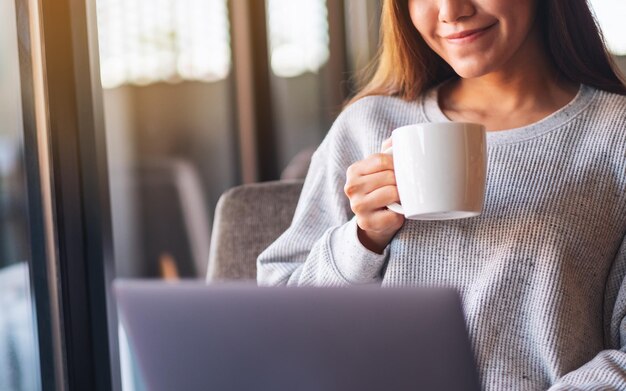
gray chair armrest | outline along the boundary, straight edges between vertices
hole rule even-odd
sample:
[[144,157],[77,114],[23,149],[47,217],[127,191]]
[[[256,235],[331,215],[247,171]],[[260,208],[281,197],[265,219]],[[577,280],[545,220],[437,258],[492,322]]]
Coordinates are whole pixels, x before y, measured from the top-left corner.
[[217,205],[214,220],[207,272],[207,282],[227,280],[256,280],[256,260],[259,254],[274,241],[290,226],[303,184],[302,179],[294,181],[276,181],[239,186],[229,190],[222,195]]

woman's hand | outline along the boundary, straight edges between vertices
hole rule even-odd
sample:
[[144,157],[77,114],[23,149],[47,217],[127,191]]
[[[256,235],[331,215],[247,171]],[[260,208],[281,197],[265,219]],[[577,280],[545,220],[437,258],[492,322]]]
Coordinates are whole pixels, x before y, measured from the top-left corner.
[[[404,216],[391,211],[385,207],[394,202],[399,202],[399,197],[396,185],[392,155],[377,153],[370,156],[351,165],[347,171],[347,177],[344,191],[350,200],[351,209],[356,214],[358,229],[358,237],[362,244],[371,251],[382,253],[395,234],[402,226],[405,220]],[[391,139],[386,139],[382,146],[383,151],[391,146]]]

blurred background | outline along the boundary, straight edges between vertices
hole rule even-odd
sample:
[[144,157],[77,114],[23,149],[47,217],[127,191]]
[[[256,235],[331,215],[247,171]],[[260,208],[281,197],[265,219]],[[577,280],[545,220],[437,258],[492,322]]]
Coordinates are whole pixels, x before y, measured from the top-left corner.
[[304,177],[311,154],[327,132],[344,101],[354,89],[354,74],[373,58],[377,50],[380,0],[96,0],[102,85],[104,89],[104,101],[116,266],[117,275],[127,277],[156,277],[174,269],[181,277],[204,277],[209,252],[213,213],[219,197],[225,190],[242,183]]

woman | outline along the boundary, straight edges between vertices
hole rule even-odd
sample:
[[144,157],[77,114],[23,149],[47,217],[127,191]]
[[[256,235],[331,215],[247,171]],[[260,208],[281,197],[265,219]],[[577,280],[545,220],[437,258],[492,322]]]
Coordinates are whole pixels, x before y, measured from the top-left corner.
[[[389,0],[384,3],[382,23],[383,42],[378,68],[371,81],[341,114],[313,158],[292,226],[258,258],[258,283],[265,285],[340,285],[375,283],[385,286],[412,285],[444,285],[456,287],[461,293],[484,389],[626,390],[626,88],[614,69],[585,0]],[[384,207],[398,200],[391,157],[378,152],[389,144],[391,130],[409,123],[451,121],[479,122],[486,126],[489,158],[486,200],[482,216],[450,221],[409,221]]]

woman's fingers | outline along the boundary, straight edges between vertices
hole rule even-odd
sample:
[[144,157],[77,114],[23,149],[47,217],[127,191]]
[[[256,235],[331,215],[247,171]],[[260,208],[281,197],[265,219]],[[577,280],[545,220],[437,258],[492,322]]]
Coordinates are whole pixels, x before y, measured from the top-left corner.
[[351,198],[351,208],[355,214],[370,214],[380,209],[384,208],[388,205],[394,202],[398,202],[399,198],[396,185],[388,185],[376,189],[370,193],[363,196],[359,196]]
[[386,170],[358,177],[352,180],[347,182],[344,190],[347,196],[350,197],[356,194],[366,195],[379,188],[384,186],[395,185],[396,181],[394,171],[390,170]]
[[369,156],[365,159],[356,162],[348,167],[347,174],[348,179],[360,176],[371,174],[382,171],[389,170],[393,170],[393,159],[391,155],[380,153]]
[[[347,170],[344,190],[350,201],[350,206],[356,217],[357,221],[359,239],[363,245],[372,251],[381,253],[404,222],[404,216],[395,213],[387,209],[386,206],[399,200],[396,184],[392,156],[384,153],[372,154],[366,158],[351,165]],[[382,146],[391,145],[391,140],[385,140]]]
[[364,197],[366,201],[369,205],[372,205],[374,209],[384,208],[388,205],[400,201],[398,191],[396,185],[388,185],[376,189]]

